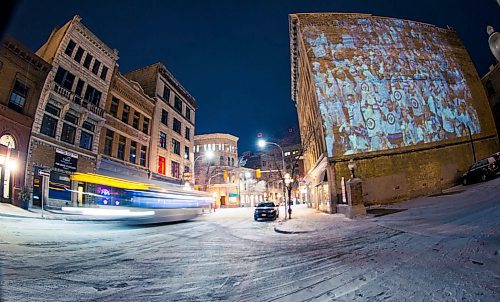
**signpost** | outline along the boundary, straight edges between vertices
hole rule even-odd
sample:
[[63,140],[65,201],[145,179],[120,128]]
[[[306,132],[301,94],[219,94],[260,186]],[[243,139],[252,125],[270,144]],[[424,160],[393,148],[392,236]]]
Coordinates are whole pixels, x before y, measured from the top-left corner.
[[44,189],[45,177],[50,177],[50,171],[42,170],[38,170],[38,175],[42,177],[41,184],[40,182],[41,200],[41,216],[43,219],[44,200],[45,198],[44,193]]

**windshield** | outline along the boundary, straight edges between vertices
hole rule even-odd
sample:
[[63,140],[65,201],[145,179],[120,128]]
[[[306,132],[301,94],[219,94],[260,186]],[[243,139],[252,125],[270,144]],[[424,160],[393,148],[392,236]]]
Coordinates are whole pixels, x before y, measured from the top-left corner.
[[275,207],[275,206],[274,202],[262,202],[258,204],[258,207]]

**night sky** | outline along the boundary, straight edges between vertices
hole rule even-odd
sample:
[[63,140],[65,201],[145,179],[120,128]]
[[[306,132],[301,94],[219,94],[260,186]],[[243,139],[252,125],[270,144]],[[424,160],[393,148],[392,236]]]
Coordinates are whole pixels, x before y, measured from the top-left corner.
[[283,1],[264,0],[244,1],[191,1],[187,0],[149,1],[85,1],[25,0],[18,4],[6,32],[34,51],[44,43],[54,27],[63,25],[76,14],[80,15],[84,24],[109,46],[119,50],[119,70],[123,73],[160,61],[164,64],[195,98],[199,107],[196,113],[196,134],[219,132],[229,133],[239,137],[239,151],[255,150],[256,133],[262,132],[266,136],[276,135],[298,125],[296,110],[290,94],[290,61],[288,23],[288,14],[304,12],[338,12],[369,13],[374,15],[401,18],[433,24],[442,27],[450,26],[455,28],[472,58],[480,76],[484,75],[495,60],[489,49],[486,26],[491,25],[500,32],[500,6],[496,0],[447,1],[425,0],[414,1],[388,0]]

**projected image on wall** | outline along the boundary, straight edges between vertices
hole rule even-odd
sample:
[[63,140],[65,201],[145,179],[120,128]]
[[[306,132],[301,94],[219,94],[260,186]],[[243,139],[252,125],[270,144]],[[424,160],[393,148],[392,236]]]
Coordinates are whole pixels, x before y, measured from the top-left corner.
[[347,19],[337,21],[333,26],[329,25],[326,33],[316,26],[306,26],[302,31],[309,57],[312,62],[313,79],[326,132],[327,151],[329,156],[337,156],[391,149],[456,138],[481,132],[476,110],[470,105],[472,97],[459,64],[455,59],[451,48],[447,42],[444,30],[424,24],[401,20],[387,19]]

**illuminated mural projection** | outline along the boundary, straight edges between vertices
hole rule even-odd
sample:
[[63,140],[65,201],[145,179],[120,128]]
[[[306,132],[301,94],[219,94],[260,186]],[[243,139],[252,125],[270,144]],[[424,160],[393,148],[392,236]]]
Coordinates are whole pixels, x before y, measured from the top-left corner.
[[302,33],[312,66],[313,76],[321,114],[324,122],[328,155],[337,156],[391,149],[451,139],[468,135],[469,128],[472,135],[481,131],[476,111],[470,104],[471,94],[459,64],[455,59],[452,50],[445,37],[447,31],[428,25],[405,20],[385,19],[361,19],[347,18],[328,24],[328,30],[323,31],[321,26],[309,25],[303,28]]

